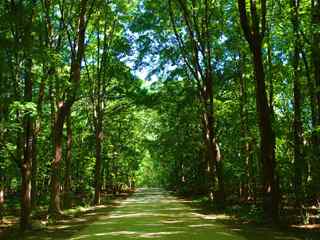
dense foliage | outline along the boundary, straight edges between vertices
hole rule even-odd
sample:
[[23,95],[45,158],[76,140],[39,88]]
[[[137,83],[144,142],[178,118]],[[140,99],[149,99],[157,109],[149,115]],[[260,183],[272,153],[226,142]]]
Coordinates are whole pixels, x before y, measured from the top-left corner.
[[[211,205],[223,208],[236,203],[250,203],[262,210],[267,221],[278,222],[280,212],[291,207],[305,209],[310,206],[319,206],[320,196],[320,6],[319,0],[253,1],[169,0],[165,1],[89,0],[74,1],[54,0],[3,0],[0,6],[0,219],[9,214],[11,209],[20,208],[21,230],[30,228],[31,214],[40,206],[45,206],[54,219],[61,211],[83,203],[101,204],[103,193],[114,194],[141,186],[164,187],[184,194],[206,196]],[[312,221],[304,211],[299,211],[304,217],[297,221]],[[146,74],[145,79],[138,78]]]

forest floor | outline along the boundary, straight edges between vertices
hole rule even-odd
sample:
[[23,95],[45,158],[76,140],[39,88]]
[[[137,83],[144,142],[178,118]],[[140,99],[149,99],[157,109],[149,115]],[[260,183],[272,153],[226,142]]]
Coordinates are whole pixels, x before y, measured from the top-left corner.
[[16,231],[12,232],[1,239],[45,240],[62,239],[68,239],[72,240],[83,239],[93,240],[94,239],[110,239],[115,240],[120,239],[124,240],[129,239],[148,239],[152,238],[168,240],[203,240],[207,239],[224,240],[230,239],[235,240],[300,240],[304,239],[307,240],[320,239],[320,232],[309,232],[293,230],[281,230],[274,228],[257,226],[250,224],[244,224],[235,220],[231,217],[223,214],[214,214],[206,213],[195,205],[191,201],[178,198],[165,191],[158,189],[140,189],[128,198],[124,197],[113,201],[109,204],[89,209],[75,216],[58,221],[53,225],[28,232],[22,236]]

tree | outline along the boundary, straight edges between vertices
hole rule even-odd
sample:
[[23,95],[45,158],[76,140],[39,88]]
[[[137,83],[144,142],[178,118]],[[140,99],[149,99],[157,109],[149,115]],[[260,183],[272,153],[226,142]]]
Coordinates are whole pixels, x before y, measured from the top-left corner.
[[274,222],[278,220],[279,209],[278,182],[275,170],[276,169],[275,152],[275,134],[273,128],[271,115],[273,111],[267,99],[265,80],[265,72],[263,63],[262,48],[262,44],[266,29],[266,16],[267,8],[266,1],[262,0],[260,4],[260,13],[259,15],[256,1],[250,1],[250,8],[251,24],[250,24],[247,11],[246,2],[245,0],[238,0],[238,4],[240,17],[240,21],[244,34],[245,38],[249,44],[251,51],[253,55],[254,73],[256,88],[256,105],[259,122],[260,136],[260,159],[262,164],[264,203],[264,211],[267,217],[269,217]]
[[294,118],[293,122],[294,134],[294,153],[295,175],[294,185],[295,191],[297,204],[300,205],[303,197],[302,182],[302,172],[304,168],[303,146],[302,141],[302,135],[303,133],[301,117],[301,95],[300,72],[299,67],[301,48],[299,29],[299,14],[300,0],[293,0],[291,3],[291,19],[293,28],[294,40],[294,44],[293,48],[294,50],[292,60],[293,69],[294,73],[293,85],[294,101]]
[[[214,98],[214,85],[212,57],[211,33],[212,29],[210,12],[214,10],[211,1],[204,1],[200,3],[193,1],[190,4],[183,1],[168,1],[171,24],[178,44],[180,49],[180,54],[187,67],[192,77],[196,82],[199,93],[199,97],[203,106],[202,118],[204,142],[206,146],[207,156],[207,168],[209,179],[209,195],[212,200],[214,199],[215,184],[217,184],[218,188],[216,199],[218,203],[222,206],[225,198],[224,193],[223,172],[221,155],[215,131],[215,127]],[[178,30],[174,12],[173,5],[177,11],[179,9],[184,25],[178,27],[186,30],[188,38],[184,39]]]
[[[311,22],[310,26],[311,30],[311,55],[312,59],[313,79],[310,84],[312,89],[310,91],[313,101],[311,101],[312,108],[314,108],[314,116],[313,123],[314,127],[312,135],[312,140],[314,160],[314,168],[318,168],[319,158],[320,148],[319,150],[320,142],[320,133],[319,135],[320,118],[320,70],[318,66],[320,65],[320,33],[319,29],[320,25],[320,4],[318,0],[311,0]],[[313,175],[314,180],[318,182],[318,177]]]
[[[70,70],[70,80],[71,88],[66,91],[63,99],[58,100],[57,110],[55,114],[54,131],[54,159],[51,166],[52,167],[51,182],[51,198],[50,211],[52,215],[60,214],[61,210],[60,201],[60,192],[59,173],[60,165],[62,157],[62,148],[63,126],[66,118],[71,110],[72,105],[76,100],[77,95],[77,91],[79,87],[80,82],[80,78],[81,64],[83,59],[85,47],[85,34],[87,25],[89,20],[88,18],[89,13],[88,0],[81,0],[79,7],[79,14],[77,24],[77,33],[74,38],[73,42],[70,42],[70,47],[72,51],[71,63]],[[63,9],[60,16],[64,17]]]

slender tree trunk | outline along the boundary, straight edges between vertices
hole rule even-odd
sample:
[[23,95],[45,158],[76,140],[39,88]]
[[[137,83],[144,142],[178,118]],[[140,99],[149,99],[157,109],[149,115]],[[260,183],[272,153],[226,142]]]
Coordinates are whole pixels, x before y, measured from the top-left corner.
[[221,156],[220,148],[216,140],[214,140],[214,148],[216,164],[216,171],[218,186],[217,199],[217,203],[218,203],[220,208],[224,208],[225,206],[225,193],[224,184],[223,167],[222,154]]
[[248,135],[247,114],[248,114],[246,105],[247,105],[246,89],[246,85],[244,75],[243,77],[244,72],[245,56],[241,54],[240,55],[239,77],[240,83],[240,100],[239,104],[240,108],[240,124],[241,130],[240,128],[241,138],[241,152],[242,160],[244,164],[245,173],[241,180],[242,181],[241,185],[242,187],[240,197],[242,200],[246,201],[251,198],[250,194],[252,193],[252,189],[250,189],[250,185],[251,175],[252,164],[250,156],[250,149]]
[[[21,166],[21,175],[22,179],[21,188],[21,205],[20,226],[21,230],[24,231],[30,227],[31,200],[31,183],[32,161],[32,157],[33,150],[32,152],[33,140],[33,122],[32,118],[29,114],[25,116],[24,123],[24,140],[25,138],[24,147],[24,157]],[[28,59],[26,63],[26,67],[27,71],[25,81],[25,98],[24,96],[26,102],[32,102],[32,87],[33,83],[31,74],[32,68],[32,60]]]
[[294,73],[293,85],[294,103],[294,119],[293,123],[294,133],[294,171],[295,175],[294,180],[294,189],[296,197],[296,202],[299,207],[303,199],[302,180],[302,176],[303,172],[304,164],[302,145],[302,133],[303,133],[301,117],[301,98],[299,70],[299,62],[300,58],[299,55],[301,51],[300,47],[299,36],[299,0],[292,0],[291,5],[292,18],[291,19],[293,28],[294,36],[294,49],[292,62]]
[[203,113],[203,117],[204,141],[206,146],[205,151],[204,157],[206,164],[205,162],[207,181],[207,189],[209,197],[209,198],[212,202],[214,199],[214,192],[215,180],[214,168],[215,166],[213,160],[213,147],[211,142],[210,141],[210,127],[208,123],[208,117],[206,113]]
[[[95,168],[95,180],[94,178],[95,188],[94,203],[95,205],[99,205],[101,201],[101,191],[102,171],[101,167],[102,163],[102,150],[103,128],[103,121],[102,96],[105,90],[103,86],[104,86],[101,82],[101,77],[100,70],[98,67],[97,72],[97,80],[96,93],[98,93],[96,97],[97,97],[97,101],[92,101],[96,103],[96,105],[94,111],[95,112],[94,117],[95,139],[95,153],[96,157]],[[98,46],[98,50],[100,47],[100,38],[98,38],[99,42]],[[98,59],[100,59],[99,56],[98,54]]]
[[271,118],[271,110],[268,103],[265,86],[265,78],[262,58],[261,47],[261,43],[257,43],[256,42],[257,46],[254,50],[254,70],[256,85],[256,102],[258,114],[259,127],[260,131],[260,157],[262,164],[262,168],[264,200],[264,211],[267,217],[268,217],[274,221],[277,221],[278,217],[278,204],[279,206],[278,188],[275,173],[275,136],[272,125]]
[[4,176],[0,176],[0,224],[2,224],[4,215],[4,200],[5,202],[4,193]]
[[64,122],[70,110],[71,106],[67,103],[60,103],[58,107],[58,111],[55,118],[54,131],[54,159],[51,166],[52,171],[51,176],[51,192],[50,211],[51,215],[55,216],[61,214],[60,194],[60,163],[62,159],[62,148],[63,132],[63,128]]
[[[41,80],[40,87],[38,96],[37,111],[37,118],[34,124],[34,129],[32,147],[32,173],[31,186],[32,184],[31,193],[31,201],[32,209],[35,209],[37,205],[38,195],[37,179],[38,171],[37,147],[37,138],[40,132],[40,127],[42,119],[42,105],[44,97],[45,89],[45,79],[48,77],[46,76]],[[44,71],[44,74],[47,74],[47,71]]]
[[[37,157],[37,135],[34,131],[32,141],[32,160],[31,179],[31,208],[34,209],[36,208],[37,204],[38,193],[37,184],[37,174],[38,170]],[[36,127],[35,125],[34,127]]]
[[[23,157],[23,143],[24,139],[23,138],[22,130],[19,129],[16,134],[15,145],[16,145],[15,156],[16,163],[18,167],[21,167],[21,161]],[[15,85],[14,89],[15,93],[15,101],[21,101],[21,97],[22,98],[20,93],[21,89],[19,87],[20,69],[16,68],[15,67],[16,73],[15,75],[14,73],[15,79]],[[16,114],[16,119],[20,119],[20,114],[19,110],[17,110],[15,116]],[[19,67],[20,64],[17,58],[16,59],[16,63]],[[20,121],[18,122],[22,124]]]
[[71,112],[69,112],[66,120],[67,132],[67,145],[66,149],[65,166],[64,186],[64,208],[67,209],[71,208],[71,170],[72,150],[72,129]]
[[294,188],[296,196],[296,200],[299,206],[303,198],[302,183],[302,177],[303,163],[304,163],[302,147],[303,147],[302,142],[302,135],[303,129],[302,131],[301,112],[301,100],[300,83],[298,69],[299,53],[298,48],[296,45],[294,48],[294,57],[293,61],[294,69],[294,84],[293,88],[294,96],[294,120],[293,124],[294,130],[294,167],[295,171]]
[[[275,171],[276,167],[275,156],[275,136],[272,124],[272,115],[273,111],[272,106],[268,102],[265,83],[265,75],[262,54],[262,44],[265,32],[266,24],[266,0],[261,0],[260,4],[262,15],[258,17],[257,12],[256,1],[250,1],[250,8],[252,24],[249,24],[249,19],[247,15],[246,0],[238,0],[239,11],[240,15],[240,22],[246,39],[249,44],[253,56],[254,74],[255,81],[256,103],[258,122],[260,133],[260,159],[262,168],[263,200],[263,207],[266,219],[275,223],[278,221],[279,207],[279,189],[278,180]],[[260,26],[259,17],[261,20],[261,28]]]
[[205,153],[207,173],[208,177],[207,176],[208,184],[208,190],[209,198],[212,202],[214,199],[214,187],[216,183],[215,172],[215,167],[214,158],[213,147],[212,143],[210,139],[210,135],[213,135],[210,133],[210,129],[209,120],[208,122],[209,117],[206,111],[203,115],[204,135],[206,147],[206,155]]
[[76,37],[76,51],[73,55],[71,63],[70,78],[72,89],[66,93],[66,100],[61,100],[58,102],[57,111],[55,118],[54,131],[54,159],[51,165],[52,172],[51,173],[51,194],[50,207],[49,211],[53,216],[61,213],[60,196],[60,183],[59,179],[60,165],[62,158],[62,149],[63,127],[65,120],[69,113],[71,109],[72,104],[75,102],[76,98],[77,89],[79,88],[80,80],[81,63],[83,58],[85,46],[85,37],[86,23],[85,19],[87,4],[87,0],[80,0],[80,9],[78,29],[78,33]]
[[[3,166],[0,166],[0,224],[2,224],[4,215],[4,203],[5,199],[4,195],[5,195],[4,191],[5,185],[5,178]],[[4,123],[7,119],[8,115],[7,110],[8,110],[7,106],[5,106],[4,102],[1,102],[0,105],[0,124],[4,125]],[[0,141],[2,144],[1,143],[0,146],[0,152],[3,152],[3,144],[5,144],[5,140],[4,131],[0,131]],[[0,91],[3,91],[4,89],[3,85],[1,84],[3,83],[2,79],[2,74],[0,74],[0,81],[2,81],[0,84]],[[5,157],[6,156],[0,155],[0,161],[4,163]]]
[[95,190],[94,203],[99,206],[101,199],[101,158],[102,144],[101,144],[103,132],[102,131],[102,124],[101,119],[98,119],[98,121],[95,132],[96,150],[96,155],[95,174]]
[[[311,76],[311,72],[309,66],[307,57],[301,46],[301,53],[305,71],[304,72],[305,75],[307,79],[308,95],[310,111],[311,111],[311,123],[312,129],[316,129],[316,116],[314,100],[314,85]],[[307,167],[306,179],[312,178],[312,171],[311,171],[313,160],[312,158],[305,158]],[[311,149],[312,156],[315,156],[316,141],[315,136],[312,132],[311,138],[309,139],[309,143],[312,148]]]
[[207,149],[208,159],[207,169],[209,180],[209,198],[212,200],[216,200],[220,207],[224,207],[224,197],[225,199],[224,191],[223,168],[220,151],[216,138],[214,131],[214,124],[213,102],[212,83],[212,79],[208,79],[206,82],[206,87],[203,93],[203,100],[205,107],[205,111],[203,115],[203,122],[205,131],[205,141]]
[[[113,37],[114,25],[113,26],[110,33],[108,33],[107,28],[107,22],[105,20],[103,30],[103,40],[101,43],[100,34],[100,28],[98,25],[97,32],[99,33],[97,37],[97,62],[96,75],[94,78],[96,82],[92,80],[95,86],[92,90],[92,94],[91,98],[94,109],[93,119],[94,123],[95,143],[95,153],[96,157],[95,168],[95,175],[94,184],[95,189],[94,204],[99,205],[101,201],[101,189],[103,185],[102,180],[104,169],[102,169],[102,151],[103,132],[104,108],[106,92],[106,86],[111,79],[111,75],[107,80],[105,76],[107,64],[108,52],[108,41],[112,41]],[[90,79],[90,75],[88,71],[88,75]]]

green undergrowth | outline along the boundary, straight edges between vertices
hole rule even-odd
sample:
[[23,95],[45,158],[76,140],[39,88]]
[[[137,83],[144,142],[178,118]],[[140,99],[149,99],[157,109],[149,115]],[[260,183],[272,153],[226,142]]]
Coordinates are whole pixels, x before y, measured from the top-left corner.
[[[320,239],[320,227],[315,225],[314,227],[299,225],[290,225],[285,222],[272,225],[266,222],[263,215],[263,209],[256,204],[244,203],[240,203],[231,205],[227,205],[227,207],[223,208],[217,204],[209,200],[207,196],[192,196],[184,197],[180,196],[181,199],[186,199],[191,200],[187,204],[199,212],[208,215],[213,215],[211,214],[227,216],[216,220],[218,222],[230,227],[236,227],[245,231],[250,232],[254,235],[255,230],[260,231],[276,232],[280,232],[288,235],[288,239],[293,236],[299,237],[301,238],[291,238],[294,239],[305,239],[309,240],[316,239]],[[275,239],[274,237],[269,239]]]

